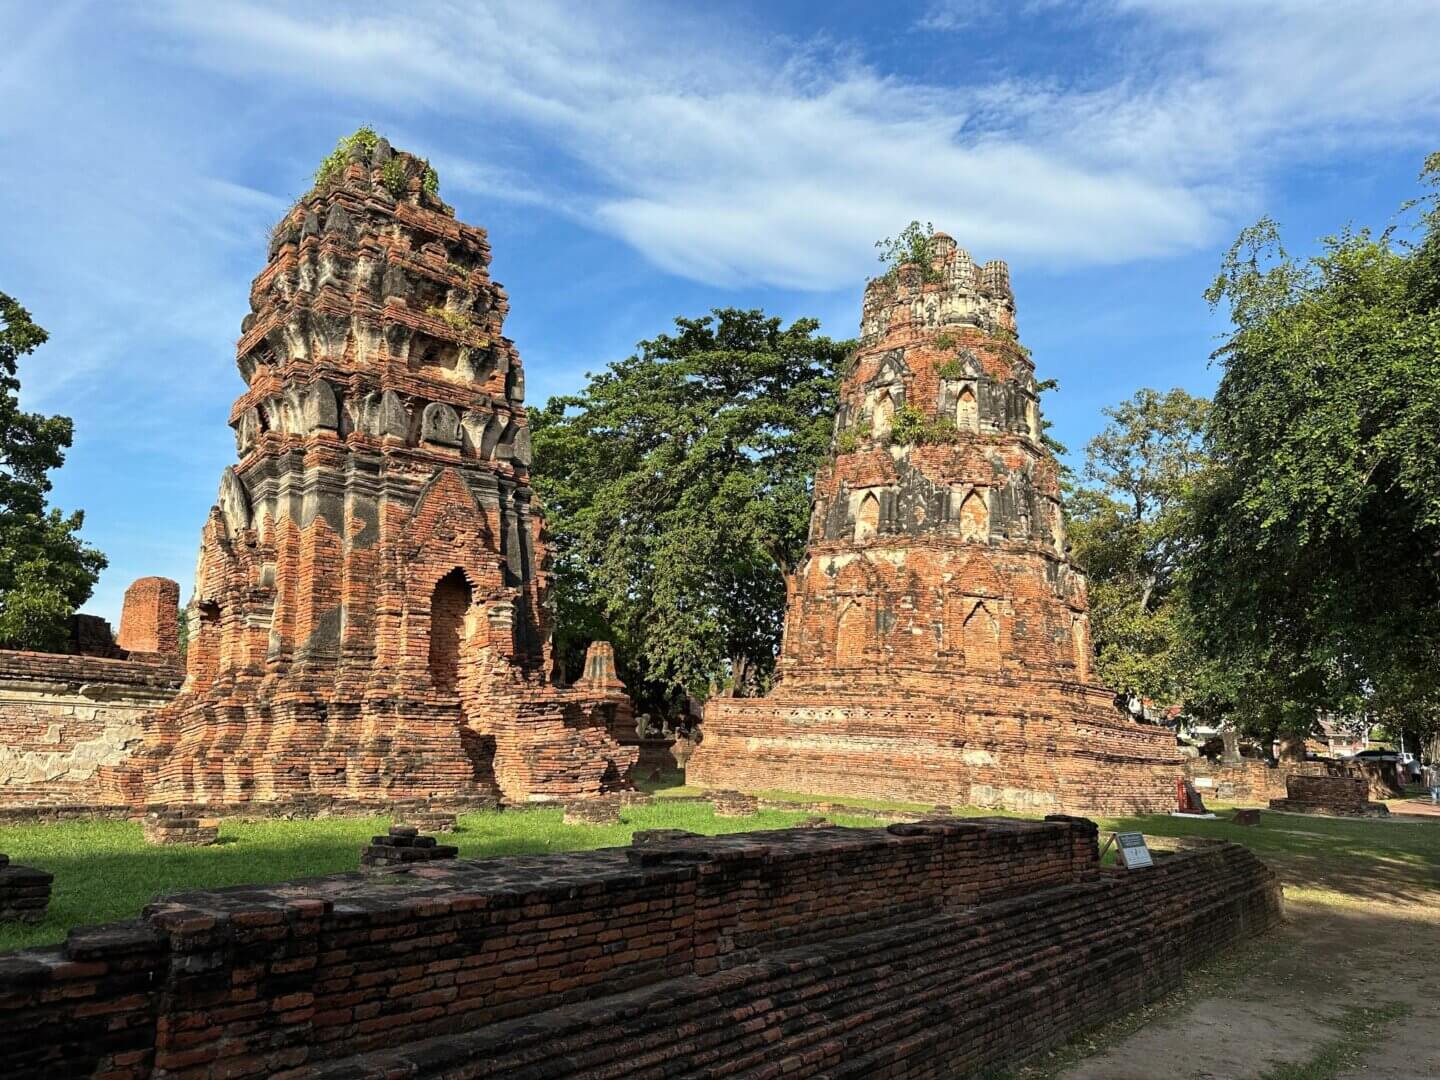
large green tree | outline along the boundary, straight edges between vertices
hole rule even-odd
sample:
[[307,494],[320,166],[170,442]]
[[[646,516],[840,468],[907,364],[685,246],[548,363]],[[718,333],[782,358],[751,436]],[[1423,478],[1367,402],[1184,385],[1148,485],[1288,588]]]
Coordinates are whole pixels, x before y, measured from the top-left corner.
[[703,697],[712,683],[734,684],[742,693],[763,686],[771,673],[781,633],[785,598],[784,576],[804,553],[812,476],[831,442],[839,369],[851,345],[819,336],[814,319],[800,319],[788,326],[758,310],[717,309],[709,316],[675,319],[676,331],[640,343],[636,354],[592,375],[581,394],[554,398],[533,417],[537,487],[544,502],[556,559],[557,650],[571,670],[584,643],[602,635],[615,641],[624,674],[645,705],[656,709],[686,693]]
[[100,571],[107,564],[104,556],[78,538],[84,515],[79,510],[67,516],[45,504],[52,485],[48,474],[63,465],[65,449],[72,445],[73,427],[70,418],[22,411],[19,402],[19,360],[41,346],[49,337],[16,300],[0,292],[0,436],[0,642],[15,648],[53,649],[62,648],[68,638],[68,618],[90,596]]
[[1192,647],[1179,590],[1190,541],[1188,518],[1192,493],[1208,462],[1203,440],[1209,401],[1177,388],[1164,393],[1145,388],[1118,406],[1104,410],[1110,423],[1087,444],[1083,483],[1068,493],[1069,531],[1073,554],[1088,573],[1090,608],[1098,677],[1127,699],[1151,698],[1165,704],[1181,702],[1191,693],[1197,660]]
[[1242,720],[1258,730],[1308,732],[1320,713],[1373,717],[1413,733],[1433,732],[1440,709],[1440,403],[1440,215],[1432,189],[1440,178],[1440,154],[1427,161],[1428,194],[1411,228],[1376,235],[1361,229],[1325,239],[1318,254],[1301,260],[1284,251],[1276,224],[1266,219],[1240,234],[1208,294],[1212,303],[1227,305],[1234,326],[1216,355],[1224,370],[1209,423],[1209,443],[1215,462],[1198,507],[1189,594],[1198,630],[1230,679]]

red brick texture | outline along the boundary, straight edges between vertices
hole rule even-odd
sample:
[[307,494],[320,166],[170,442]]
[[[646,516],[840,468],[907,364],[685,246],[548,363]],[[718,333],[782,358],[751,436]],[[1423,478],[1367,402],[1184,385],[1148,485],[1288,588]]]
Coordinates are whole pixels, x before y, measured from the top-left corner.
[[[183,694],[147,725],[145,744],[128,765],[103,773],[110,796],[127,802],[238,805],[323,797],[352,800],[431,799],[531,801],[585,797],[623,784],[637,752],[616,743],[605,727],[625,695],[552,685],[550,652],[549,555],[529,481],[530,448],[520,356],[501,330],[509,302],[488,273],[490,252],[484,231],[456,221],[452,210],[423,188],[424,163],[381,142],[370,164],[354,158],[337,184],[305,196],[274,231],[268,267],[255,279],[236,354],[247,387],[230,413],[240,460],[223,474],[218,500],[204,526],[194,599],[189,608],[188,676]],[[393,196],[381,170],[400,168],[409,190]]]
[[1286,797],[1270,800],[1270,808],[1276,810],[1338,816],[1387,816],[1389,808],[1382,803],[1371,802],[1369,798],[1370,788],[1368,778],[1359,774],[1327,775],[1290,774],[1286,778]]
[[161,577],[146,577],[134,581],[125,592],[118,641],[118,645],[136,659],[136,654],[153,654],[160,657],[179,658],[179,584],[173,580]]
[[[977,267],[949,236],[936,235],[930,279],[912,264],[867,286],[858,353],[843,382],[834,456],[818,473],[808,550],[790,583],[777,687],[764,699],[716,698],[707,705],[701,744],[688,765],[688,779],[705,786],[802,790],[943,803],[1104,813],[1155,812],[1172,808],[1180,761],[1172,734],[1133,722],[1113,706],[1113,695],[1094,680],[1084,577],[1068,560],[1056,464],[1044,445],[1033,363],[1015,337],[1014,301],[1003,262]],[[925,429],[917,439],[894,426],[919,414]]]
[[0,1057],[13,1077],[447,1077],[740,1076],[761,1068],[795,1077],[947,1077],[1012,1061],[1172,989],[1190,967],[1222,947],[1276,923],[1282,902],[1275,877],[1244,848],[1226,843],[1156,856],[1155,868],[1129,872],[1098,866],[1095,826],[1085,820],[1058,818],[1042,822],[942,820],[880,829],[815,828],[711,838],[664,834],[632,849],[428,864],[408,875],[403,889],[352,873],[287,885],[189,894],[154,904],[143,919],[73,932],[65,946],[0,957]]

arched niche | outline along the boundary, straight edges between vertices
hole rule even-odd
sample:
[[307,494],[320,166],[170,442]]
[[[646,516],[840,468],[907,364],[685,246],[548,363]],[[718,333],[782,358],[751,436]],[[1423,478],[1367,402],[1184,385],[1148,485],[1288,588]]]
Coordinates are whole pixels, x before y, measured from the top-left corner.
[[886,392],[878,398],[872,417],[872,433],[874,437],[879,438],[888,434],[892,427],[895,408],[893,398]]
[[448,573],[437,582],[431,595],[428,665],[432,683],[436,690],[453,693],[458,689],[460,668],[467,617],[473,599],[470,585],[463,571],[457,568]]
[[837,621],[836,629],[835,652],[837,663],[857,662],[866,654],[868,643],[868,623],[864,602],[859,599],[846,600]]
[[957,429],[963,432],[979,432],[979,422],[978,403],[973,386],[966,383],[960,390],[956,402],[956,414],[955,421]]
[[1000,663],[1000,627],[998,619],[985,601],[976,603],[965,620],[962,630],[963,648],[966,668],[973,671],[985,672],[998,670]]
[[855,539],[861,540],[873,537],[878,534],[880,515],[880,503],[874,492],[867,492],[861,500],[856,512],[855,523]]
[[962,501],[958,515],[962,540],[972,541],[986,541],[989,536],[989,512],[984,493],[977,488],[969,492]]

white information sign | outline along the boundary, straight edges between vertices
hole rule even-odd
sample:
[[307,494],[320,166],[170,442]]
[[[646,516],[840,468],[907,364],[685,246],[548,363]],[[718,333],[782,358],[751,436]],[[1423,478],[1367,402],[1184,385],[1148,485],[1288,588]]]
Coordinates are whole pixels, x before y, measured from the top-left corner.
[[1121,862],[1128,869],[1133,869],[1153,866],[1153,861],[1142,833],[1134,832],[1116,833],[1118,855]]

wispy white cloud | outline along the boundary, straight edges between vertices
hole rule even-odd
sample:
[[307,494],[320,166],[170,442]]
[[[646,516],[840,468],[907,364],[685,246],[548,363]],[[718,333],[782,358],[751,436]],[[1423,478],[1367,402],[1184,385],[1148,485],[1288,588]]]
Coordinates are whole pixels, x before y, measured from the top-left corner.
[[[1440,80],[1424,53],[1440,36],[1440,6],[1283,3],[1262,6],[1230,0],[1194,5],[1163,0],[1108,0],[1087,10],[1092,20],[1124,20],[1138,50],[1153,49],[1134,73],[1076,90],[1055,79],[941,86],[882,72],[851,55],[793,41],[738,39],[716,19],[681,22],[667,9],[529,3],[443,6],[356,14],[349,7],[181,4],[169,9],[164,23],[202,63],[241,77],[308,83],[379,105],[447,111],[460,118],[459,144],[470,129],[521,123],[574,164],[566,185],[448,149],[449,169],[463,185],[495,196],[554,203],[620,237],[668,271],[711,283],[758,282],[810,289],[842,287],[871,268],[870,243],[913,217],[934,221],[984,253],[1065,266],[1108,263],[1184,251],[1213,239],[1265,177],[1264,157],[1275,144],[1386,138],[1436,115]],[[923,19],[930,29],[953,29],[998,12],[979,0],[932,5]]]

